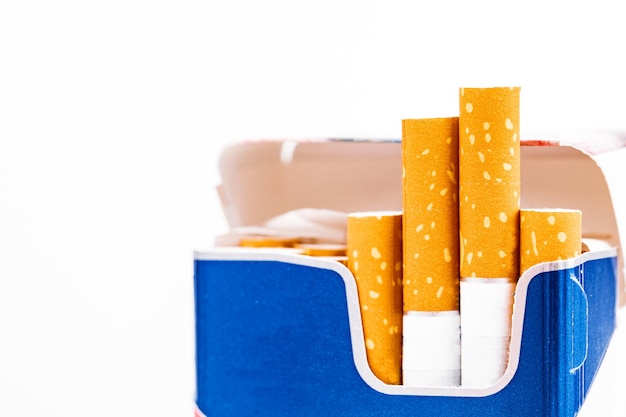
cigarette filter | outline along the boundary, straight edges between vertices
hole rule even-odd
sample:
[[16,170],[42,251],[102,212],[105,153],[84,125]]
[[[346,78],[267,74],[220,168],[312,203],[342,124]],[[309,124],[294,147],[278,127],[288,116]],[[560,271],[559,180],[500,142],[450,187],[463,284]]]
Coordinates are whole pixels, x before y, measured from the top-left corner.
[[506,88],[465,88],[460,91],[459,142],[459,203],[461,256],[460,265],[461,277],[494,278],[508,278],[517,280],[519,272],[520,153],[519,126],[519,87]]
[[374,213],[353,213],[348,216],[347,227],[347,243],[348,267],[355,276],[359,298],[368,363],[373,373],[382,381],[388,384],[401,384],[402,306],[402,215],[398,212],[376,212]]
[[346,245],[342,244],[335,244],[313,243],[305,244],[307,243],[303,243],[294,245],[295,248],[302,249],[304,255],[321,257],[336,256],[346,256]]
[[515,283],[519,275],[520,160],[519,119],[519,87],[505,88],[465,88],[460,90],[459,139],[459,202],[461,330],[461,385],[467,387],[484,387],[495,383],[503,374],[508,363],[511,326],[511,315]]
[[406,119],[402,123],[403,197],[403,260],[404,264],[403,281],[403,384],[411,386],[454,386],[460,384],[460,351],[458,197],[458,117],[429,119]]
[[542,262],[562,260],[577,256],[581,253],[582,241],[582,212],[578,210],[560,209],[522,209],[520,225],[520,269],[522,273],[531,266]]
[[240,239],[239,246],[246,247],[259,247],[257,248],[280,247],[290,248],[300,241],[296,238],[284,237],[256,236],[251,236]]
[[403,198],[404,292],[404,311],[426,311],[430,312],[458,310],[459,306],[458,172],[458,118],[420,119],[410,119],[402,121]]

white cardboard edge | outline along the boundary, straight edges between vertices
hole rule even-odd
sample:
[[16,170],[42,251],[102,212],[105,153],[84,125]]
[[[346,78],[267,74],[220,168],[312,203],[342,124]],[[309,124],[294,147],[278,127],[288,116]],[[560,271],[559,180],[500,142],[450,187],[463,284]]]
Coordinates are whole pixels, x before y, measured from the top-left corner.
[[[468,397],[483,397],[495,394],[505,388],[513,378],[519,364],[523,323],[528,285],[539,273],[573,268],[587,261],[618,256],[617,248],[586,252],[574,258],[558,261],[541,263],[528,268],[519,279],[515,291],[512,324],[510,359],[504,374],[498,381],[491,386],[482,388],[456,387],[415,387],[399,385],[390,385],[383,382],[373,374],[367,360],[356,282],[350,270],[339,262],[318,257],[264,250],[260,248],[216,248],[209,251],[194,251],[194,260],[211,260],[274,261],[330,270],[339,274],[343,279],[346,291],[350,330],[353,349],[353,358],[358,372],[365,383],[375,390],[385,394],[394,395]],[[615,309],[617,310],[618,304],[616,299]]]

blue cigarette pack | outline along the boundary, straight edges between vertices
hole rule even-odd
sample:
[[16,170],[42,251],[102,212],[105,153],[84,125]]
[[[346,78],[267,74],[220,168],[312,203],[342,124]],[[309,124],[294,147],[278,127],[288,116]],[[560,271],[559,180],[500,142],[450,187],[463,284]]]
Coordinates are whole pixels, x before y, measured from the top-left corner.
[[[583,211],[583,235],[589,250],[573,259],[538,264],[525,271],[517,283],[514,299],[509,364],[504,374],[494,385],[483,388],[447,387],[413,387],[385,384],[373,375],[367,361],[355,276],[342,264],[333,259],[274,249],[230,247],[223,239],[213,248],[195,253],[196,383],[196,416],[396,416],[551,416],[604,415],[585,402],[598,384],[598,376],[620,355],[608,355],[615,336],[624,293],[623,246],[618,232],[626,227],[626,198],[618,193],[620,167],[626,162],[626,142],[617,135],[566,137],[553,135],[522,141],[522,207],[568,207]],[[264,141],[226,147],[221,160],[222,183],[218,189],[231,228],[253,227],[278,214],[305,207],[343,211],[401,210],[401,147],[398,141],[327,140],[294,142]]]

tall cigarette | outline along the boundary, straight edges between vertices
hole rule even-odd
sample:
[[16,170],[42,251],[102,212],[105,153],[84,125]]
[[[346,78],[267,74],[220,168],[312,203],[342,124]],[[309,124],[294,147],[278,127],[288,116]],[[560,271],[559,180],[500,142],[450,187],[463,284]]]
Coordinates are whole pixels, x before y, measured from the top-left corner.
[[403,260],[404,264],[403,295],[403,384],[413,386],[452,386],[460,384],[460,329],[459,306],[458,171],[459,130],[457,117],[429,119],[406,119],[402,123],[403,197]]
[[577,256],[581,253],[582,239],[582,214],[581,210],[559,209],[522,209],[520,227],[520,269],[521,273],[525,272],[528,268],[538,263],[567,259]]
[[460,244],[462,363],[462,386],[479,387],[492,385],[503,375],[508,362],[510,338],[510,327],[514,288],[519,275],[519,230],[520,194],[519,87],[504,88],[461,88],[460,94],[459,137],[459,220]]
[[368,362],[374,375],[387,384],[401,384],[402,329],[402,214],[398,212],[375,212],[373,213],[353,213],[348,215],[347,228],[347,243],[348,267],[355,276],[362,318],[364,335]]

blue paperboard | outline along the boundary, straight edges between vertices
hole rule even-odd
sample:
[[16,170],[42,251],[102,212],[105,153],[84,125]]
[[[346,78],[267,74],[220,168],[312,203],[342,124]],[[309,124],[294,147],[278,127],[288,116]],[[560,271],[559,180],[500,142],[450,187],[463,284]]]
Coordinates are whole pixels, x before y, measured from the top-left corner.
[[196,404],[199,410],[207,416],[233,417],[328,416],[395,416],[574,416],[578,412],[599,368],[615,328],[617,281],[617,251],[588,252],[574,259],[537,265],[525,272],[518,282],[515,297],[509,367],[500,381],[486,389],[444,388],[418,388],[386,385],[374,377],[367,365],[355,281],[349,270],[337,262],[304,256],[258,251],[221,251],[197,253],[195,263],[196,352],[197,378]]

